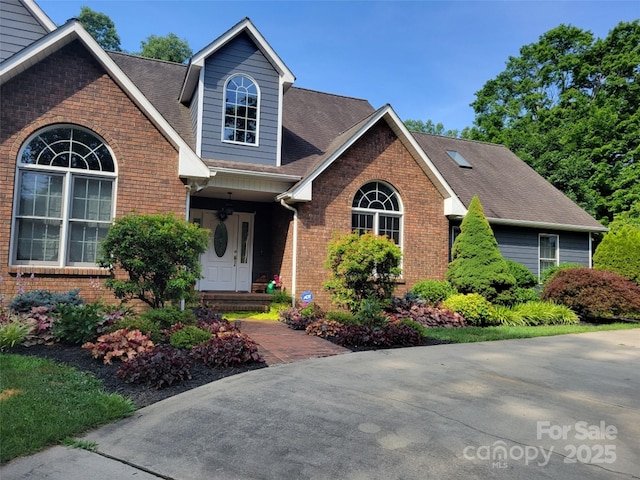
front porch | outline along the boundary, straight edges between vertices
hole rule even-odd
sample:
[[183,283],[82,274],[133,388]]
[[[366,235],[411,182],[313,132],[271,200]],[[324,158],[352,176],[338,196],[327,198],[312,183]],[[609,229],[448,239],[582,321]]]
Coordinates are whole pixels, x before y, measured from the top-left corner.
[[210,307],[217,311],[223,312],[236,311],[240,311],[265,312],[269,311],[269,306],[273,299],[271,294],[262,293],[211,291],[200,291],[199,296],[201,305]]

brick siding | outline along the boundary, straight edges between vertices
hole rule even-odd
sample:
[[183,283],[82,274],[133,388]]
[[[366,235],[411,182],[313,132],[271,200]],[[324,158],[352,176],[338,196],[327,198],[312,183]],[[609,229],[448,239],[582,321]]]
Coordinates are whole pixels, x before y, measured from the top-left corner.
[[[40,128],[57,123],[77,124],[93,131],[102,137],[113,151],[118,169],[116,208],[116,217],[132,212],[143,213],[173,212],[180,218],[184,218],[186,190],[178,177],[178,153],[162,134],[125,94],[79,42],[73,42],[2,85],[0,116],[0,218],[4,219],[0,224],[0,293],[10,297],[16,294],[20,282],[27,289],[45,289],[61,292],[80,287],[80,295],[88,301],[104,298],[108,302],[115,302],[111,292],[96,287],[96,279],[104,279],[106,271],[101,269],[9,267],[9,245],[17,155],[21,147],[30,135]],[[19,271],[23,278],[16,278]]]
[[[448,257],[448,223],[443,211],[443,198],[410,153],[385,122],[381,121],[368,132],[313,182],[313,202],[298,205],[299,219],[297,295],[307,289],[314,293],[315,301],[325,309],[333,308],[329,295],[321,286],[329,278],[329,272],[324,266],[328,244],[334,232],[347,233],[351,231],[351,204],[358,189],[369,181],[380,180],[391,184],[398,192],[403,205],[403,276],[394,293],[400,296],[417,281],[423,279],[444,279]],[[286,246],[281,266],[287,288],[289,279],[293,232],[290,224],[286,234]]]

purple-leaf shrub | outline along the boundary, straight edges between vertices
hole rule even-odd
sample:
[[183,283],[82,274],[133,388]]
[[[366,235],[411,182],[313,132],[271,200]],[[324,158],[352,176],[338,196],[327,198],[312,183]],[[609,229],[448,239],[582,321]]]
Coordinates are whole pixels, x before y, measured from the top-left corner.
[[190,353],[194,359],[201,362],[210,367],[225,367],[238,366],[255,362],[264,362],[263,358],[258,354],[258,345],[245,334],[237,331],[219,333],[204,343],[193,347]]
[[129,383],[136,383],[145,384],[151,387],[158,388],[169,386],[175,383],[191,379],[192,362],[186,353],[177,349],[169,347],[158,347],[154,350],[142,353],[120,366],[116,372],[118,377]]

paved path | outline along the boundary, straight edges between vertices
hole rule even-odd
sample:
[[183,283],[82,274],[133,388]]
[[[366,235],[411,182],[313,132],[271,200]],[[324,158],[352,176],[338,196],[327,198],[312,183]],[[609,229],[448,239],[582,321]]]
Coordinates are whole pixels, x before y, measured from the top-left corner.
[[561,479],[565,480],[640,479],[640,329],[468,344],[441,345],[339,355],[272,366],[223,379],[141,409],[134,416],[91,432],[84,439],[98,443],[98,453],[56,447],[0,467],[0,478],[58,480],[132,478],[197,480],[210,479],[289,480],[310,479],[371,480],[382,479]]
[[304,331],[294,330],[280,322],[255,320],[241,320],[241,331],[251,337],[259,345],[259,352],[265,359],[266,363],[270,366],[282,363],[289,363],[306,359],[324,357],[351,352],[349,350],[317,337],[307,335]]

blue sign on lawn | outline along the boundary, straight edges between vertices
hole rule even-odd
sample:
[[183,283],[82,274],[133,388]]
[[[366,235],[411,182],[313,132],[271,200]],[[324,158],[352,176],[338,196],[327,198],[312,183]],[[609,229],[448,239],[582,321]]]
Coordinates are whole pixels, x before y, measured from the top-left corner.
[[301,301],[304,303],[310,303],[313,299],[313,295],[311,291],[303,291],[301,295]]

